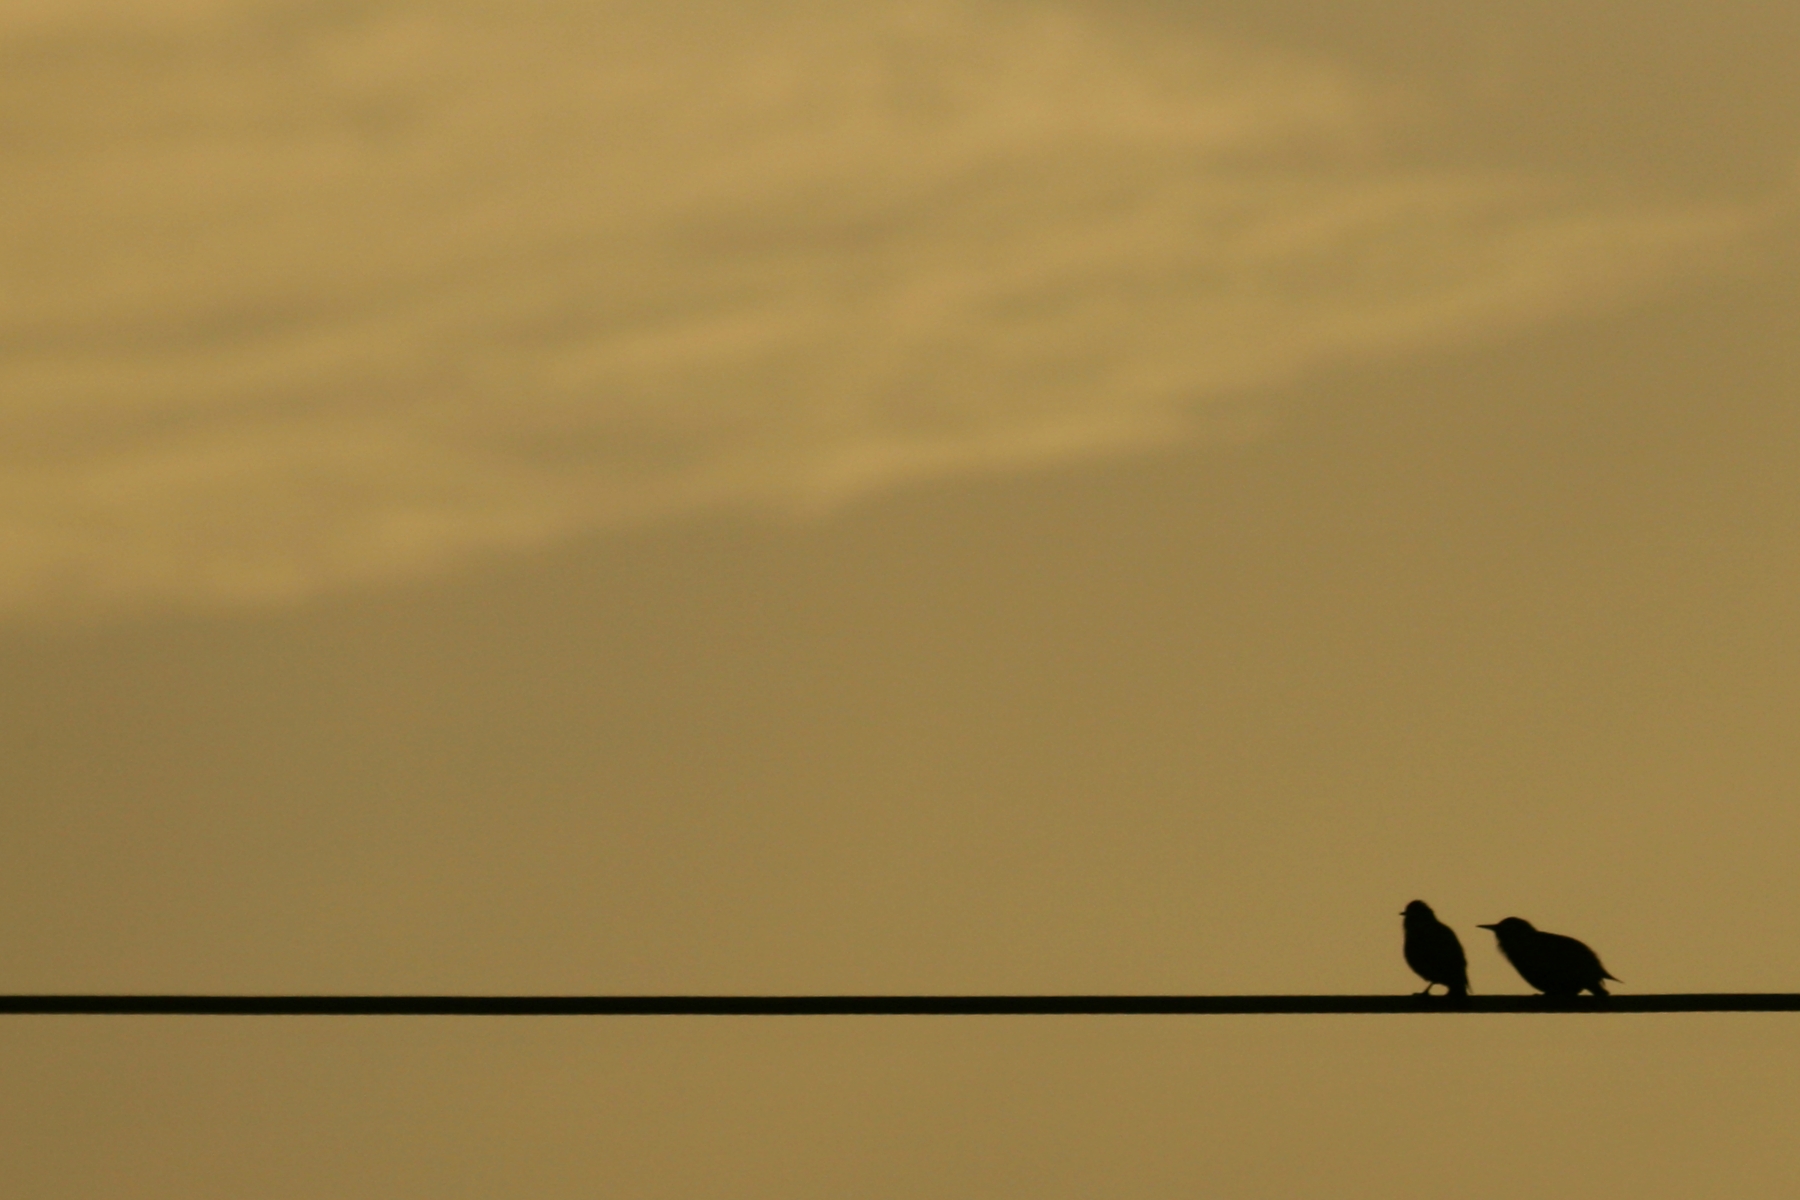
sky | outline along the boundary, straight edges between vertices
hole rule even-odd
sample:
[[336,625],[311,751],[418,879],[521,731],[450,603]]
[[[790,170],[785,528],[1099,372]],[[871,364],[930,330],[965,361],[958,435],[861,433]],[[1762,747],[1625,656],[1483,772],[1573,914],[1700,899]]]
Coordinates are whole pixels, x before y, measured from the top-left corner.
[[[0,992],[1392,993],[1417,989],[1399,954],[1401,906],[1422,897],[1463,935],[1476,993],[1527,992],[1476,924],[1515,914],[1591,942],[1627,991],[1798,990],[1796,517],[1800,17],[1753,3],[1521,3],[1497,14],[1410,3],[967,0],[905,4],[268,0],[12,1],[0,28]],[[0,1030],[0,1158],[28,1197],[1088,1196],[1783,1195],[1800,1183],[1791,1127],[1800,1032],[1784,1014],[1658,1016],[373,1020],[6,1018]]]

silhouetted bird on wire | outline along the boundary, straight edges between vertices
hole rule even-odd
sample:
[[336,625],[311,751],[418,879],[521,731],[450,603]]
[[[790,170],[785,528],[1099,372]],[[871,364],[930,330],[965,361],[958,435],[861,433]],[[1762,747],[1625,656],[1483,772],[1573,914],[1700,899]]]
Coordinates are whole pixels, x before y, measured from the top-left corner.
[[1420,995],[1430,994],[1432,985],[1444,985],[1451,996],[1466,996],[1469,992],[1465,952],[1455,931],[1438,920],[1428,904],[1414,899],[1403,911],[1404,944],[1403,953],[1408,966],[1428,983]]
[[1585,990],[1597,996],[1609,996],[1603,980],[1618,980],[1608,973],[1593,950],[1575,938],[1539,931],[1523,918],[1509,917],[1495,924],[1484,924],[1480,926],[1494,931],[1500,949],[1523,978],[1533,987],[1550,996],[1574,996]]

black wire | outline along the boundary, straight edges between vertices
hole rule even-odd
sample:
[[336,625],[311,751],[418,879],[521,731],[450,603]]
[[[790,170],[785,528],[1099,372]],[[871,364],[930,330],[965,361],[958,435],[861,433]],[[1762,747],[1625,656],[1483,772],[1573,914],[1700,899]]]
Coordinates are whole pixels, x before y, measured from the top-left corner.
[[1800,993],[1726,993],[1558,997],[1509,995],[1456,998],[1403,995],[1124,996],[974,995],[638,996],[294,995],[0,995],[0,1014],[392,1016],[697,1016],[1118,1015],[1473,1013],[1611,1013],[1800,1011]]

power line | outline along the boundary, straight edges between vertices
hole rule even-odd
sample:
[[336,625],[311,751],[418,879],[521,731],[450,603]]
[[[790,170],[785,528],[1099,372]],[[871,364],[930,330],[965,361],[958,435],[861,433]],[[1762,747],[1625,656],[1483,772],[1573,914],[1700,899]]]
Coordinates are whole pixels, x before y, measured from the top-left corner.
[[522,995],[0,995],[0,1014],[255,1016],[867,1016],[1319,1014],[1611,1013],[1800,1011],[1800,993],[1701,993],[1559,998],[1513,995],[1455,998],[1406,995],[1280,995],[1196,996],[1140,995],[791,995],[787,996],[677,995],[526,996]]

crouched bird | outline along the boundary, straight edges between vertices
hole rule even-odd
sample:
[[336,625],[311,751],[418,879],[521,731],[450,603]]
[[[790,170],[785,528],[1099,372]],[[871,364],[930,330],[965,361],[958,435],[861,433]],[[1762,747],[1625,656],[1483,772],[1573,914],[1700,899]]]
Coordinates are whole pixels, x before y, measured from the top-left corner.
[[1547,995],[1560,997],[1573,996],[1585,990],[1597,996],[1609,996],[1603,980],[1618,980],[1609,974],[1593,950],[1576,938],[1540,931],[1523,918],[1509,917],[1499,922],[1479,926],[1494,931],[1499,948],[1527,983]]
[[1427,982],[1420,996],[1430,994],[1432,985],[1443,985],[1450,996],[1467,996],[1469,992],[1466,956],[1455,931],[1437,919],[1431,907],[1419,899],[1408,904],[1402,914],[1404,933],[1403,953],[1408,966]]

